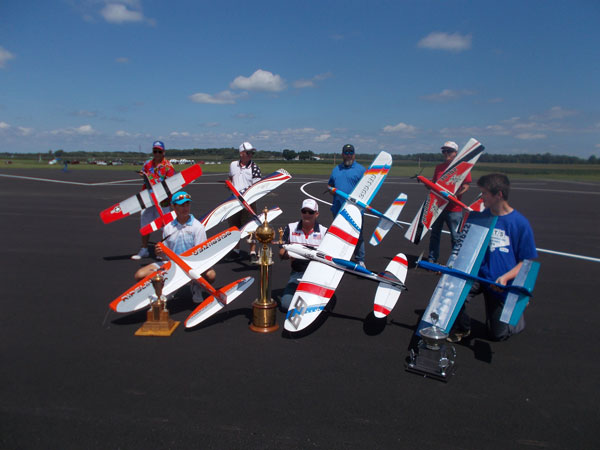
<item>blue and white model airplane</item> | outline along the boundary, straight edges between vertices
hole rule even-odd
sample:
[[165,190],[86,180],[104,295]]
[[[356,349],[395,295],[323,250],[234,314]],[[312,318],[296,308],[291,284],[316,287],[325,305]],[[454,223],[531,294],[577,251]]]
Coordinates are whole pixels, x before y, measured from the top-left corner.
[[478,273],[493,232],[497,217],[478,214],[472,214],[467,222],[451,255],[446,266],[431,263],[424,261],[418,261],[417,266],[430,270],[443,273],[441,278],[436,287],[419,325],[418,330],[433,325],[438,326],[444,333],[449,333],[457,317],[472,286],[475,281],[498,287],[508,291],[507,296],[500,320],[505,323],[516,325],[531,297],[539,269],[539,263],[531,260],[525,260],[519,272],[511,285],[502,285],[494,281],[479,277]]
[[[365,172],[362,178],[349,195],[350,201],[346,201],[332,223],[317,250],[340,260],[350,260],[358,242],[362,224],[362,209],[369,205],[381,186],[391,167],[392,161],[391,155],[385,152],[381,152]],[[313,322],[325,308],[335,291],[344,273],[344,269],[313,260],[309,264],[301,279],[291,302],[286,318],[284,327],[286,331],[297,332],[303,330]]]

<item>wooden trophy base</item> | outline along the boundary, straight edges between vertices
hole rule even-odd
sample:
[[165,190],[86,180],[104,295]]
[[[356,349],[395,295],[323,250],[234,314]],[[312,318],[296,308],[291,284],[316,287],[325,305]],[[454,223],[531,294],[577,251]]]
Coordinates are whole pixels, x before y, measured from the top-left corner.
[[147,320],[135,333],[136,336],[170,336],[181,322],[172,320],[169,316],[168,310],[163,309],[159,306],[153,304],[151,308],[147,313]]
[[279,326],[276,322],[276,313],[277,303],[272,300],[268,303],[262,303],[257,300],[252,303],[253,311],[253,322],[249,327],[252,331],[260,333],[270,333],[278,330]]

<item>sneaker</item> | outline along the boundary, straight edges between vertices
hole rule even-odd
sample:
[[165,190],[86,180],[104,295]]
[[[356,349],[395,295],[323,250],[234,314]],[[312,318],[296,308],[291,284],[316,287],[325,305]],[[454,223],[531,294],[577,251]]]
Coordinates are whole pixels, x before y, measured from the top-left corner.
[[467,338],[470,334],[470,330],[460,330],[452,332],[451,332],[449,336],[447,337],[447,341],[452,343],[456,343],[460,342],[463,338]]
[[253,264],[257,264],[259,261],[257,254],[255,252],[251,252],[250,255],[250,262]]
[[140,251],[135,255],[131,256],[131,259],[135,260],[139,260],[143,258],[148,258],[149,256],[149,252],[147,248],[145,247],[144,247],[140,249]]
[[365,261],[358,261],[357,264],[363,268],[366,268],[366,266],[364,262]]

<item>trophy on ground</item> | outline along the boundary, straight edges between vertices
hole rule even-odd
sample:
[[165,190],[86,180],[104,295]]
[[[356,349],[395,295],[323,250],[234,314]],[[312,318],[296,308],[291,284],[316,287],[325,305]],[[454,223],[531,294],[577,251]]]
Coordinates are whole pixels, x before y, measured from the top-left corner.
[[134,334],[138,336],[170,336],[178,326],[180,322],[172,320],[169,316],[169,312],[166,307],[166,297],[162,293],[164,285],[164,276],[159,271],[151,280],[156,294],[156,300],[151,303],[151,307],[147,314],[147,321]]
[[262,244],[260,251],[259,262],[261,274],[259,288],[259,296],[252,304],[253,313],[250,328],[253,332],[268,333],[276,331],[279,327],[276,321],[276,312],[277,304],[271,297],[270,274],[270,267],[273,263],[272,252],[270,245],[274,238],[275,234],[274,230],[267,221],[267,214],[268,210],[265,206],[264,211],[264,223],[257,228],[254,234],[256,240]]
[[446,382],[448,381],[450,376],[454,374],[455,366],[456,351],[454,347],[446,342],[448,335],[440,328],[436,326],[439,316],[435,312],[431,314],[433,326],[427,327],[420,330],[421,339],[417,345],[417,349],[411,349],[406,366],[407,371],[420,374],[426,377],[431,377]]

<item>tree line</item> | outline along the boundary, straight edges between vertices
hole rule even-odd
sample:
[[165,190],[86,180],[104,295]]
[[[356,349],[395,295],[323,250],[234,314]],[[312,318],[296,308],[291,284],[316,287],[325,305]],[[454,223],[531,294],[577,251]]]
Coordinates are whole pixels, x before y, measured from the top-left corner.
[[[121,159],[126,161],[147,160],[150,156],[150,152],[138,152],[116,151],[105,152],[85,151],[66,151],[59,149],[54,151],[50,150],[46,153],[12,153],[6,152],[0,153],[0,157],[8,159],[48,159],[57,158],[73,160],[78,159]],[[600,164],[600,158],[593,155],[586,159],[580,157],[547,153],[539,154],[499,154],[483,153],[478,161],[494,163],[522,163],[545,164]],[[230,161],[239,158],[239,152],[237,148],[229,147],[228,148],[186,149],[167,149],[165,153],[167,158],[182,158],[198,160],[213,160]],[[284,160],[291,161],[296,159],[304,161],[318,159],[328,161],[341,161],[340,153],[326,153],[316,154],[310,150],[299,150],[285,149],[281,151],[258,150],[253,158],[260,160]],[[430,153],[398,154],[391,155],[395,161],[411,161],[434,162],[442,161],[442,154],[435,152]],[[357,153],[357,159],[364,160],[373,159],[377,154]]]

